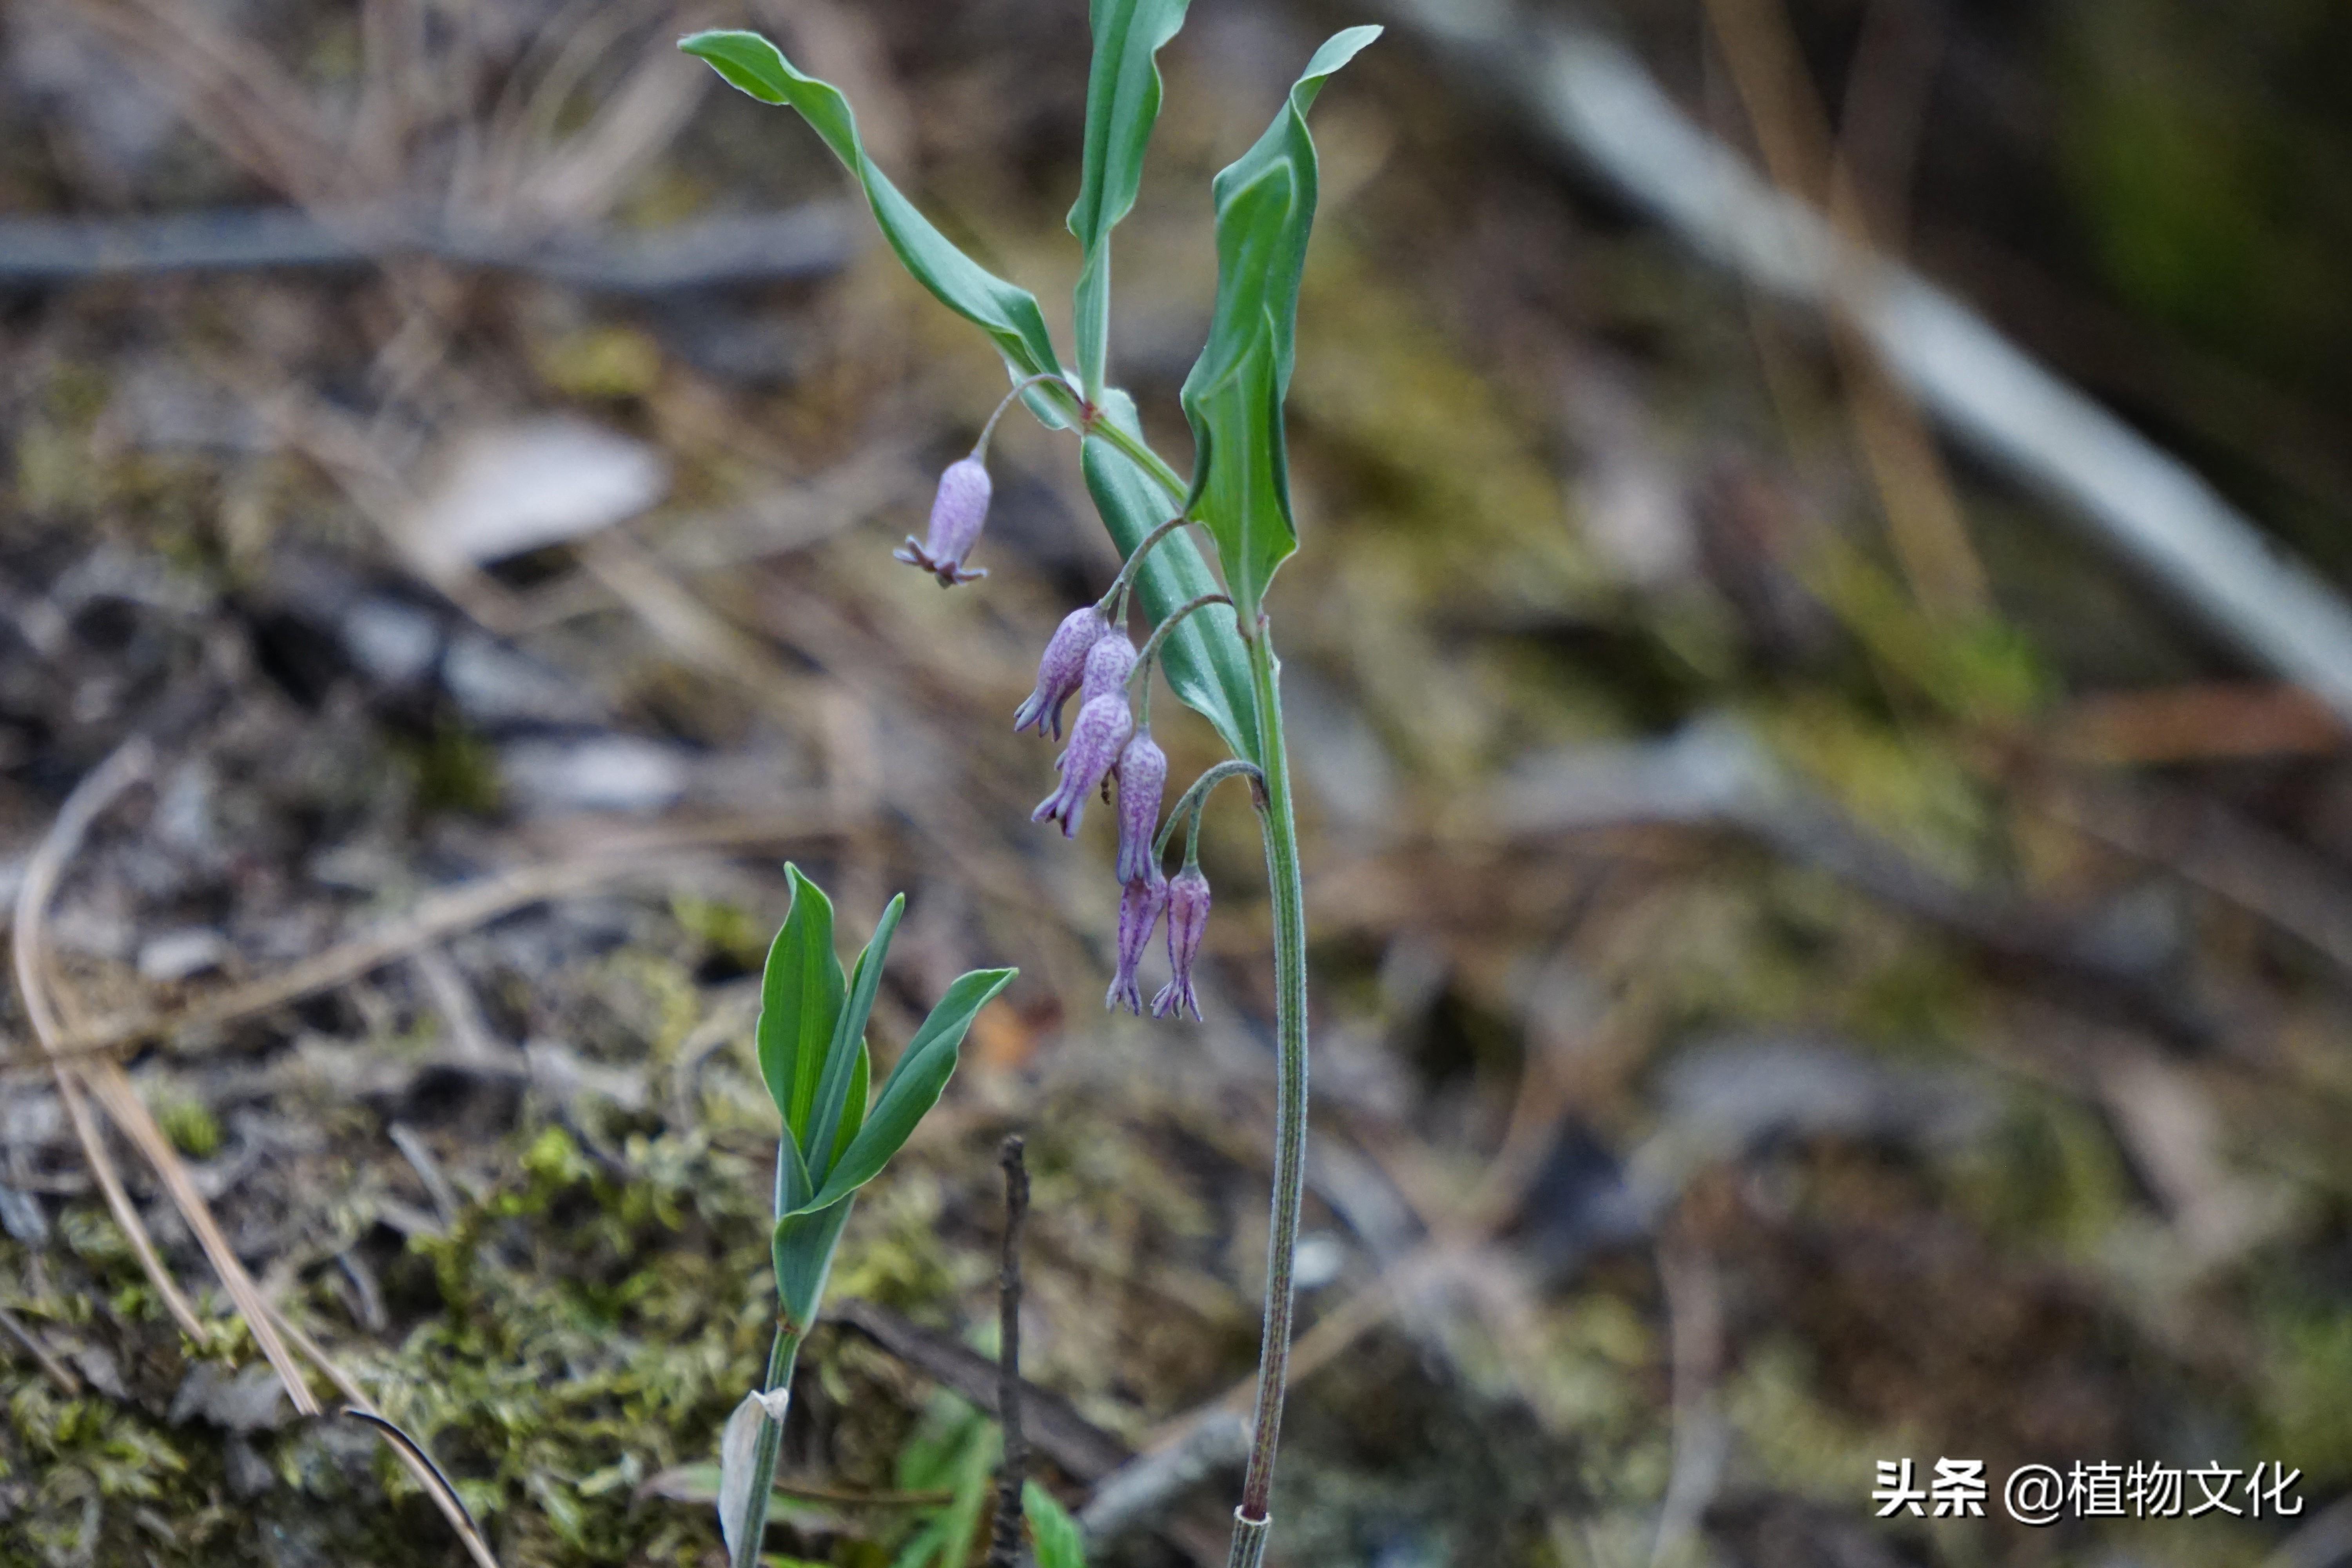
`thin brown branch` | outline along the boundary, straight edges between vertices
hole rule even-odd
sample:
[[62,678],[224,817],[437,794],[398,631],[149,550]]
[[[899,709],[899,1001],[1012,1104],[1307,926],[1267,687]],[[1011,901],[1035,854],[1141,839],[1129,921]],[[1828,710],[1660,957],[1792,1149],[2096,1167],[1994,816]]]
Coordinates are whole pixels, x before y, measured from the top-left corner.
[[1022,1383],[1019,1368],[1019,1319],[1022,1293],[1020,1243],[1030,1196],[1023,1139],[1016,1134],[1005,1137],[999,1155],[1005,1188],[1005,1219],[999,1280],[1000,1326],[998,1415],[1003,1436],[997,1504],[989,1561],[992,1568],[1019,1568],[1023,1526],[1023,1489],[1028,1460],[1022,1419]]

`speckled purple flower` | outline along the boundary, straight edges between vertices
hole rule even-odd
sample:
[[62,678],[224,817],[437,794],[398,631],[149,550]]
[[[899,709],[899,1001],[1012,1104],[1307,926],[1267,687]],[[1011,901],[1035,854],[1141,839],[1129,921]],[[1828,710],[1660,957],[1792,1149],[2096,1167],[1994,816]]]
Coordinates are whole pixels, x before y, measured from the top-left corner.
[[896,559],[931,572],[944,588],[985,577],[985,570],[967,570],[962,563],[979,539],[986,520],[992,489],[990,474],[978,454],[956,461],[943,472],[929,521],[927,540],[919,543],[911,534],[893,554]]
[[1062,774],[1059,787],[1033,811],[1033,821],[1061,820],[1066,837],[1075,837],[1087,796],[1103,784],[1132,731],[1132,719],[1122,687],[1085,702],[1073,724],[1069,744],[1055,765]]
[[1086,606],[1071,613],[1058,626],[1042,655],[1036,686],[1015,714],[1015,733],[1034,726],[1040,736],[1046,734],[1049,720],[1053,736],[1058,740],[1062,731],[1062,712],[1067,699],[1080,689],[1090,651],[1112,630],[1108,618],[1097,606]]
[[1082,703],[1108,695],[1120,695],[1124,700],[1124,689],[1135,667],[1139,653],[1123,631],[1113,628],[1089,647],[1083,668],[1081,686]]
[[1160,875],[1154,843],[1168,768],[1166,756],[1151,737],[1148,725],[1138,729],[1123,749],[1115,768],[1118,790],[1118,815],[1119,826],[1117,873],[1121,883],[1130,885],[1144,878],[1148,867],[1154,878]]
[[1167,944],[1173,972],[1172,979],[1155,996],[1151,1008],[1154,1017],[1190,1012],[1195,1020],[1202,1018],[1192,981],[1192,970],[1205,928],[1211,903],[1211,887],[1197,865],[1187,864],[1168,884],[1166,897]]
[[1139,1016],[1144,1007],[1136,972],[1167,900],[1169,882],[1155,866],[1149,877],[1127,883],[1122,892],[1118,926],[1117,968],[1105,1001],[1108,1010],[1123,1005]]

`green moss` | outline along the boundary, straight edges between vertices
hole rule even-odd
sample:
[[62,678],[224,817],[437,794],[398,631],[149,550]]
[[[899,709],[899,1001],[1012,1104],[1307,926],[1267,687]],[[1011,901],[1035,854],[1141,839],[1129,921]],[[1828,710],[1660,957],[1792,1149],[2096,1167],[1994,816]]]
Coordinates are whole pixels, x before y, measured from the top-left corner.
[[224,1135],[216,1119],[204,1104],[177,1100],[155,1107],[157,1123],[179,1152],[194,1159],[207,1159],[219,1151]]

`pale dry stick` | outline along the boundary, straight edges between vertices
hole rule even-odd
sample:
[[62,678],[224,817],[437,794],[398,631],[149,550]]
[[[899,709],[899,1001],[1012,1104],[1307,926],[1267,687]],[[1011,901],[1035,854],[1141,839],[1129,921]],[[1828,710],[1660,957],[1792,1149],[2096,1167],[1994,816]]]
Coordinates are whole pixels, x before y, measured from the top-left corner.
[[[319,1407],[271,1322],[259,1293],[215,1222],[188,1172],[118,1062],[105,1057],[68,1065],[55,1057],[72,1004],[49,993],[46,910],[66,866],[94,822],[123,792],[151,776],[153,749],[144,737],[133,737],[78,784],[27,863],[16,908],[13,939],[16,980],[29,1025],[41,1046],[51,1054],[58,1079],[83,1079],[92,1098],[150,1162],[204,1250],[299,1413],[314,1415]],[[150,1246],[141,1255],[160,1288],[169,1289],[170,1275]],[[94,1136],[84,1142],[93,1155],[101,1146]]]
[[320,1370],[349,1403],[346,1415],[355,1415],[377,1428],[442,1512],[478,1568],[499,1568],[494,1554],[461,1497],[415,1438],[383,1416],[360,1386],[314,1339],[270,1303],[264,1304],[277,1328]]
[[[522,867],[425,898],[404,918],[262,978],[226,989],[174,1011],[104,1019],[59,1039],[52,1057],[71,1058],[111,1052],[138,1042],[219,1027],[342,984],[439,942],[519,909],[638,874],[671,871],[680,849],[729,847],[790,841],[831,832],[830,816],[820,804],[803,811],[730,818],[624,839],[603,854]],[[0,1057],[0,1069],[23,1064]]]
[[1715,1265],[1704,1249],[1670,1233],[1657,1247],[1657,1265],[1667,1307],[1672,1375],[1673,1465],[1659,1512],[1650,1559],[1651,1568],[1664,1568],[1683,1559],[1683,1549],[1698,1530],[1706,1507],[1719,1487],[1731,1434],[1717,1405],[1716,1387],[1723,1362],[1725,1328],[1721,1285]]
[[663,643],[688,663],[760,695],[780,710],[796,710],[814,697],[820,683],[786,667],[758,643],[699,600],[622,529],[614,528],[573,542],[572,552],[583,569]]
[[209,1332],[163,1262],[125,1188],[87,1100],[78,1064],[68,1063],[60,1047],[62,1026],[50,1005],[46,984],[44,910],[68,855],[90,821],[118,795],[148,774],[152,753],[143,740],[135,740],[116,752],[78,784],[25,867],[14,909],[11,942],[15,977],[29,1025],[47,1058],[67,1114],[111,1213],[173,1319],[194,1342],[205,1343]]
[[263,387],[257,378],[239,378],[248,383],[236,388],[245,393],[276,444],[312,461],[334,481],[401,559],[485,629],[504,636],[520,617],[516,597],[499,582],[470,563],[430,555],[415,548],[404,525],[415,505],[415,492],[367,428],[313,395],[283,387]]
[[6,1308],[0,1308],[0,1326],[31,1355],[46,1375],[69,1398],[79,1396],[81,1392],[80,1381],[70,1370],[55,1358],[24,1322]]

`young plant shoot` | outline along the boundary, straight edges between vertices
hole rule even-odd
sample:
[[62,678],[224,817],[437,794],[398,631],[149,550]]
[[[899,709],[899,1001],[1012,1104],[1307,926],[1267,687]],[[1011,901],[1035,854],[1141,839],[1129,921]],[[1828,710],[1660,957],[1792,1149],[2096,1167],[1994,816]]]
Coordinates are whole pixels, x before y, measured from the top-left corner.
[[[1146,444],[1132,400],[1109,382],[1110,236],[1133,205],[1162,90],[1155,57],[1183,24],[1188,0],[1092,0],[1093,45],[1079,192],[1067,223],[1082,251],[1075,300],[1075,363],[1064,362],[1033,294],[983,269],[932,226],[866,154],[849,103],[835,87],[802,73],[764,37],[742,31],[698,32],[680,44],[751,97],[797,110],[858,180],[888,244],[916,279],[988,336],[1014,383],[973,449],[944,474],[926,541],[909,541],[897,554],[953,588],[983,574],[965,563],[980,541],[990,491],[984,453],[996,421],[1017,399],[1047,426],[1076,432],[1083,479],[1125,563],[1099,601],[1073,610],[1045,648],[1035,688],[1014,723],[1060,739],[1065,705],[1078,699],[1055,787],[1034,814],[1075,837],[1088,796],[1114,783],[1118,790],[1120,910],[1110,1005],[1143,1011],[1139,969],[1163,919],[1173,977],[1152,1001],[1155,1016],[1200,1016],[1192,972],[1211,900],[1197,853],[1200,814],[1215,783],[1247,777],[1265,843],[1274,914],[1278,1093],[1268,1271],[1254,1434],[1231,1552],[1234,1568],[1255,1568],[1263,1557],[1292,1331],[1293,1265],[1304,1176],[1307,1062],[1304,909],[1267,591],[1280,564],[1297,549],[1283,423],[1301,273],[1317,203],[1318,165],[1306,115],[1327,80],[1381,32],[1368,26],[1341,31],[1314,53],[1263,135],[1213,182],[1219,279],[1209,336],[1180,392],[1196,452],[1192,476],[1181,476]],[[1155,836],[1167,765],[1148,722],[1152,674],[1210,721],[1233,755],[1194,782]],[[812,1258],[828,1254],[839,1224],[811,1160],[811,1191],[779,1226],[779,1281],[786,1279],[783,1223],[804,1226]],[[827,1147],[843,1121],[838,1111],[816,1116],[805,1149]],[[1153,627],[1139,651],[1126,634],[1131,598]],[[1179,824],[1187,836],[1182,868],[1171,879],[1162,862]],[[1214,548],[1216,574],[1190,532],[1196,524]],[[844,1082],[814,1103],[841,1105],[855,1096]],[[787,1297],[787,1326],[809,1320]]]
[[766,960],[755,1038],[761,1074],[782,1121],[775,1181],[772,1257],[779,1300],[778,1325],[762,1388],[740,1403],[722,1434],[719,1514],[732,1568],[757,1568],[792,1373],[801,1342],[816,1320],[833,1256],[858,1189],[875,1177],[940,1097],[971,1020],[1015,975],[1011,968],[971,972],[955,980],[907,1045],[879,1090],[869,1095],[869,1057],[864,1035],[905,900],[895,896],[846,977],[833,947],[833,910],[823,890],[789,865],[793,905]]

